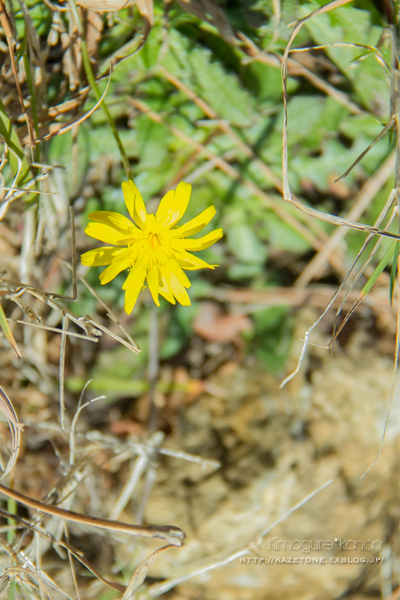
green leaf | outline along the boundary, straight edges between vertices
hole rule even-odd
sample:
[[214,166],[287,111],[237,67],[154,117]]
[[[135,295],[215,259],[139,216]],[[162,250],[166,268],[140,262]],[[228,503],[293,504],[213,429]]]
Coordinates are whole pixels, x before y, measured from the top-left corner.
[[203,48],[197,47],[190,54],[189,58],[197,90],[200,96],[205,99],[221,118],[229,120],[232,125],[240,126],[244,127],[250,125],[253,102],[251,96],[240,86],[238,77],[232,74],[227,73],[219,62],[212,58],[211,52]]
[[[301,147],[317,148],[322,140],[322,133],[320,125],[325,103],[325,98],[312,96],[296,96],[289,102],[288,111],[288,144],[292,146],[297,143],[301,143]],[[279,126],[280,131],[282,126]]]
[[7,152],[7,158],[14,176],[19,172],[19,176],[17,182],[17,186],[22,186],[24,182],[28,179],[30,172],[30,168],[24,153],[23,149],[16,131],[12,124],[5,107],[0,98],[0,134],[4,139],[9,149]]
[[163,59],[162,64],[177,77],[187,85],[191,86],[191,72],[189,58],[190,50],[192,45],[188,39],[179,33],[176,29],[172,29],[169,34],[168,39],[168,51]]
[[367,282],[364,286],[361,291],[361,295],[366,296],[372,288],[376,281],[379,276],[392,259],[392,258],[396,251],[399,242],[392,242],[386,251],[383,257]]
[[227,234],[228,244],[231,250],[241,263],[260,264],[265,262],[267,255],[267,247],[259,241],[252,227],[244,222],[242,224],[232,225],[227,229]]
[[141,170],[149,169],[154,170],[158,170],[162,167],[164,162],[168,157],[168,147],[167,143],[170,135],[166,128],[161,124],[153,122],[149,117],[142,115],[137,121],[137,147]]
[[[257,97],[260,102],[282,102],[282,92],[281,73],[280,69],[260,62],[253,62],[244,70],[244,80],[249,88]],[[290,78],[289,93],[293,91],[293,87],[297,86],[297,84],[294,80]]]
[[267,232],[270,246],[276,250],[287,251],[291,253],[304,253],[311,249],[311,244],[297,231],[291,227],[281,219],[271,212],[270,212],[265,222],[264,226]]
[[263,270],[263,265],[261,264],[237,263],[228,268],[228,275],[230,279],[234,280],[238,280],[251,279],[261,274]]
[[394,253],[393,257],[391,270],[390,285],[390,303],[392,306],[393,299],[394,287],[395,279],[397,274],[397,270],[398,260],[400,249],[400,242],[396,242]]
[[359,115],[350,115],[342,120],[339,125],[339,131],[348,138],[355,139],[361,135],[371,138],[371,140],[378,136],[381,131],[382,131],[383,125],[377,121],[376,117],[370,114],[363,113]]
[[280,307],[269,308],[253,314],[252,316],[255,326],[253,338],[248,342],[249,350],[254,351],[258,359],[262,361],[269,372],[277,372],[284,368],[290,348],[291,340],[291,323],[288,317],[288,307]]

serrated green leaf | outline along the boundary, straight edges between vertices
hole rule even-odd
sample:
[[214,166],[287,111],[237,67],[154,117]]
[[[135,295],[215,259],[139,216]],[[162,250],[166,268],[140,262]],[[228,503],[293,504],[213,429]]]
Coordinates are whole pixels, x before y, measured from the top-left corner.
[[166,69],[170,71],[183,82],[190,86],[191,82],[190,76],[191,72],[189,60],[190,48],[190,43],[188,39],[179,33],[176,29],[172,29],[169,34],[168,39],[168,51],[165,55],[162,62]]
[[144,115],[137,120],[137,134],[136,138],[137,144],[138,154],[140,161],[141,170],[151,169],[152,170],[159,169],[168,155],[168,140],[170,136],[164,125],[154,122],[148,117]]
[[226,119],[233,125],[244,127],[250,125],[253,101],[251,97],[240,85],[238,77],[227,73],[219,62],[212,58],[211,52],[204,48],[196,47],[189,55],[190,64],[192,69],[194,82],[199,95],[205,99],[221,118]]

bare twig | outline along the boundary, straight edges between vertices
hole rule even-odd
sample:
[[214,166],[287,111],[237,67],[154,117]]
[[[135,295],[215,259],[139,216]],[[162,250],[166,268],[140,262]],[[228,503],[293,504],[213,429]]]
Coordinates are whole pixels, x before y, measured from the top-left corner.
[[180,546],[184,543],[185,535],[180,528],[168,525],[164,526],[151,525],[143,526],[127,524],[116,521],[85,515],[56,507],[30,498],[20,493],[10,489],[0,484],[0,492],[6,496],[24,505],[49,515],[57,516],[69,521],[80,523],[84,525],[122,532],[130,535],[162,539],[175,546]]

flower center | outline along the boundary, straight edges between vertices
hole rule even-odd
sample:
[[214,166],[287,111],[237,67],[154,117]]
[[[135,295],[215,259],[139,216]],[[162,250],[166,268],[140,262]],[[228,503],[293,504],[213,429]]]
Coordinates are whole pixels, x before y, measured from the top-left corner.
[[148,240],[149,247],[152,251],[157,252],[161,243],[159,236],[157,233],[150,232],[147,236],[147,242]]
[[155,222],[154,215],[148,214],[146,220],[146,224],[145,228],[136,233],[135,238],[133,235],[129,246],[131,249],[131,269],[137,262],[144,266],[146,270],[156,268],[165,268],[171,259],[174,259],[174,254],[170,244],[170,237],[167,232],[161,230],[157,223]]

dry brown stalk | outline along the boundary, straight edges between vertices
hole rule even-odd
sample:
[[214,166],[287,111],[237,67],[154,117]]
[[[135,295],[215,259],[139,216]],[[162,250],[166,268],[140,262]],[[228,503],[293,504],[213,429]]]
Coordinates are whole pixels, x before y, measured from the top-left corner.
[[[364,185],[355,197],[352,207],[347,215],[348,220],[356,221],[363,213],[392,174],[395,166],[395,153],[392,153],[384,162],[376,172]],[[301,287],[305,286],[322,271],[324,265],[327,261],[328,256],[335,251],[348,232],[348,229],[342,227],[335,230],[319,252],[313,257],[295,283],[296,286]]]
[[179,528],[174,526],[142,525],[133,525],[112,520],[104,519],[98,517],[88,516],[44,503],[33,499],[0,484],[0,492],[6,496],[13,499],[17,502],[35,510],[70,521],[94,527],[126,533],[131,535],[143,537],[158,538],[166,541],[173,546],[180,546],[184,543],[185,537],[185,533]]

